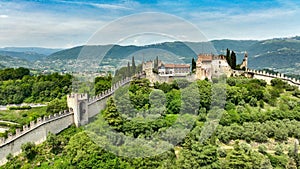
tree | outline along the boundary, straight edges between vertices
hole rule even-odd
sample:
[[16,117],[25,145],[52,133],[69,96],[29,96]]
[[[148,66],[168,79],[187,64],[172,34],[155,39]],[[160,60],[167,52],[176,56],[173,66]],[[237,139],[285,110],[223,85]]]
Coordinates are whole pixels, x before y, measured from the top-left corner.
[[260,169],[272,169],[273,168],[269,159],[270,158],[264,158],[261,163]]
[[229,49],[227,47],[226,52],[226,56],[225,57],[227,61],[227,62],[231,68],[232,63],[231,65],[232,62],[230,53],[231,53]]
[[279,155],[278,156],[283,154],[283,149],[281,145],[279,144],[275,146],[275,155]]
[[196,68],[196,62],[194,58],[192,58],[192,72],[195,72]]
[[55,99],[50,102],[47,106],[46,112],[47,110],[47,112],[52,114],[56,113],[59,113],[60,111],[67,110],[68,108],[66,98],[62,99]]
[[263,154],[267,154],[266,150],[267,150],[266,146],[262,145],[259,145],[258,148],[258,152],[262,153]]
[[130,77],[131,76],[131,72],[130,63],[128,61],[127,68],[127,77]]
[[224,168],[229,169],[234,168],[239,169],[250,168],[248,169],[253,168],[252,165],[250,157],[246,153],[240,146],[238,142],[237,141],[234,145],[234,149],[230,152],[226,158],[226,163],[224,167]]
[[132,70],[131,71],[133,76],[136,72],[136,68],[134,56],[132,56]]
[[104,76],[98,77],[95,78],[95,83],[94,81],[95,85],[95,94],[100,94],[102,92],[107,90],[111,88],[112,81],[112,77],[110,73],[108,76]]
[[232,51],[231,54],[231,67],[232,69],[236,69],[236,55],[234,51]]
[[296,163],[295,163],[294,159],[290,158],[288,161],[287,166],[286,164],[286,169],[297,169]]
[[91,139],[85,132],[81,132],[76,134],[70,139],[70,140],[68,144],[65,148],[64,152],[67,157],[68,161],[71,166],[77,166],[75,167],[80,169],[91,168],[115,168],[119,165],[124,167],[122,161],[117,160],[117,157],[114,155],[106,152],[102,149],[101,149],[99,145],[95,144]]
[[35,159],[33,158],[35,157],[37,153],[36,151],[36,147],[34,143],[30,142],[23,144],[21,147],[23,153],[25,157],[29,160]]
[[57,135],[53,134],[49,132],[47,136],[47,139],[46,140],[51,149],[51,153],[52,151],[55,155],[56,154],[61,151],[61,148],[60,147],[61,143],[58,138]]
[[180,168],[186,169],[195,168],[220,168],[220,165],[218,159],[217,151],[217,147],[213,145],[200,144],[199,142],[193,142],[191,147],[189,149],[184,148],[186,149],[181,150],[179,158],[177,162],[177,167]]

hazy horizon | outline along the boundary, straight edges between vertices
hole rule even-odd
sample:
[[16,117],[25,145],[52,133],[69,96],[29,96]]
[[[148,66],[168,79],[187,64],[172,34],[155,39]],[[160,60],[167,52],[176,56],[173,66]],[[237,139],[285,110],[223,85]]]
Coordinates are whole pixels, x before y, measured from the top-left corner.
[[[35,48],[54,49],[61,50],[68,49],[72,48],[86,45],[89,46],[100,46],[111,45],[128,46],[143,46],[159,44],[171,42],[175,42],[192,43],[199,43],[201,42],[185,41],[163,41],[165,42],[153,43],[137,45],[133,44],[133,45],[128,44],[124,45],[120,44],[103,44],[95,45],[79,44],[74,46],[66,47],[56,47],[38,46],[5,46],[1,46],[0,49],[11,48]],[[260,41],[276,39],[286,39],[296,37],[300,37],[297,35],[293,36],[287,37],[276,37],[265,39],[215,39],[209,40],[206,42],[219,41],[226,40],[243,41]]]

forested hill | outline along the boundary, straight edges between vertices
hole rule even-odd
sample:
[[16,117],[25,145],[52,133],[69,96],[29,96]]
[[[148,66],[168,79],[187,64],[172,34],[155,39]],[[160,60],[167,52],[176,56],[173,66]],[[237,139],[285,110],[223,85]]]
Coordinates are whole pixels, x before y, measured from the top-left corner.
[[[300,168],[300,156],[296,139],[300,140],[300,91],[295,87],[289,85],[279,79],[272,80],[271,85],[267,85],[265,81],[256,79],[250,79],[239,77],[231,77],[227,79],[226,89],[227,97],[225,101],[225,110],[210,106],[219,99],[212,96],[219,93],[223,87],[204,80],[191,83],[183,80],[174,81],[170,84],[164,83],[156,83],[151,87],[148,79],[136,79],[127,86],[118,89],[113,97],[107,100],[106,108],[86,126],[79,128],[71,127],[58,135],[49,134],[46,141],[38,146],[31,143],[23,144],[21,154],[15,157],[7,155],[8,163],[0,168],[76,168],[80,169],[91,168],[109,168],[180,169],[202,168],[209,169],[282,169],[286,168],[295,169]],[[140,156],[168,147],[166,151],[144,157]],[[131,153],[124,156],[115,155],[116,150],[120,153]],[[213,133],[203,141],[203,130],[205,134]],[[112,79],[98,79],[99,82],[108,81]],[[130,158],[136,155],[141,158]],[[160,140],[159,144],[155,144],[156,140]],[[185,135],[184,131],[190,131]],[[176,145],[170,148],[170,144]],[[216,91],[211,90],[214,86]],[[200,97],[196,98],[198,92]],[[180,84],[184,84],[179,89]],[[217,128],[213,128],[217,123]]]

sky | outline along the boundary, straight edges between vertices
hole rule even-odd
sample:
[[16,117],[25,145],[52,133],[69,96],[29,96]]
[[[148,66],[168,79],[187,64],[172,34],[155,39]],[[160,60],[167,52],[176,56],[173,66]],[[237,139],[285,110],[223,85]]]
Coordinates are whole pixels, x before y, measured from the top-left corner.
[[[140,1],[134,0],[72,0],[29,0],[25,1],[15,0],[0,0],[0,47],[37,47],[60,48],[68,48],[80,45],[87,44],[93,36],[106,27],[110,27],[113,23],[133,15],[137,15],[143,12],[154,12],[171,15],[182,19],[186,22],[192,24],[209,40],[224,39],[247,40],[259,40],[284,37],[290,37],[300,35],[300,22],[299,18],[300,14],[300,1],[296,0],[189,0],[153,0],[155,1],[145,0]],[[160,20],[150,19],[149,20],[143,19],[143,23],[151,28],[155,25],[160,24],[162,29],[168,25]],[[152,42],[148,40],[142,41],[137,40],[142,37],[137,37],[127,44],[142,45]],[[134,26],[123,23],[119,28],[127,28],[134,29]],[[103,39],[101,44],[112,43],[107,39]]]

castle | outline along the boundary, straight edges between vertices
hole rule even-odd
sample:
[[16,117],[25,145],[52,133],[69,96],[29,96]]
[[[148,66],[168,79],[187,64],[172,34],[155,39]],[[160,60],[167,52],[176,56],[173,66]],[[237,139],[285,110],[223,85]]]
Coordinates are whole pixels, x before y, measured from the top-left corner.
[[[153,83],[157,81],[162,82],[169,82],[174,79],[185,78],[192,81],[195,80],[202,80],[207,79],[211,80],[214,77],[218,77],[222,75],[226,75],[228,77],[235,75],[239,75],[240,72],[233,70],[227,61],[226,57],[224,55],[204,54],[199,54],[196,63],[195,73],[193,74],[189,64],[164,64],[161,60],[153,61],[142,62],[142,71],[146,74],[146,78],[147,78]],[[243,61],[240,65],[240,69],[247,70],[248,62],[248,57],[247,52],[244,57]]]
[[[90,97],[86,94],[82,94],[74,93],[67,96],[67,101],[69,110],[43,118],[39,118],[35,121],[30,122],[30,125],[24,125],[22,129],[23,130],[17,129],[15,134],[8,134],[8,139],[0,139],[0,165],[7,162],[7,155],[11,153],[14,156],[21,153],[21,145],[28,142],[33,142],[37,144],[41,143],[45,141],[49,133],[57,134],[71,125],[81,126],[89,123],[89,120],[96,116],[99,112],[105,108],[107,99],[114,94],[114,93],[118,88],[130,83],[132,77],[128,77],[113,85],[111,88],[94,97]],[[154,79],[151,80],[165,80],[169,78],[183,78],[192,80],[194,78],[201,79],[206,78],[210,79],[215,75],[223,73],[231,76],[234,71],[229,66],[224,56],[215,56],[211,54],[202,54],[198,56],[196,64],[196,73],[192,74],[190,73],[184,76],[182,76],[172,72],[171,76],[166,76],[153,73],[153,69],[154,65],[152,61],[149,61],[143,64],[143,69],[144,73],[134,75],[139,78],[145,78],[144,74],[153,75]],[[300,89],[300,80],[290,78],[285,76],[284,74],[271,74],[264,71],[249,70],[247,66],[247,54],[245,54],[245,58],[239,68],[246,70],[244,72],[251,76],[252,78],[265,80],[268,84],[272,79],[279,78],[291,85],[296,86]],[[162,67],[163,63],[158,61],[158,67]],[[179,66],[172,65],[174,69],[177,68],[182,68]],[[187,71],[187,69],[176,69],[183,71]],[[187,65],[183,68],[189,68]]]
[[224,74],[227,76],[231,76],[233,72],[233,71],[227,62],[227,61],[224,55],[203,54],[202,55],[201,53],[198,57],[196,64],[196,79],[204,80],[205,79],[211,79],[215,76],[219,76]]

